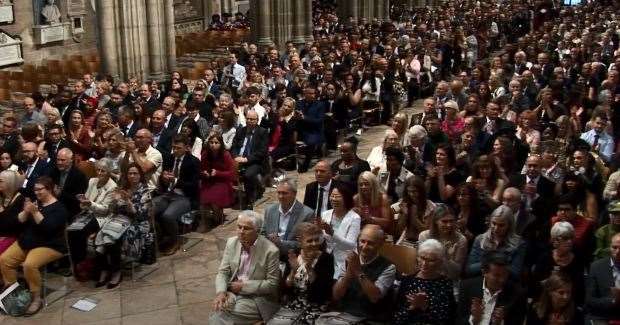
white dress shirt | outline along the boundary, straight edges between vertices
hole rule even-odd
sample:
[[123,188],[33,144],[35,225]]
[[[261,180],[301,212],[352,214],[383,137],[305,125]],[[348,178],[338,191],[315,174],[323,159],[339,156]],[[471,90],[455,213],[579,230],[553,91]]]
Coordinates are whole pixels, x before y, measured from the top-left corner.
[[[482,301],[484,309],[480,322],[476,325],[491,325],[491,317],[498,299],[498,297],[502,290],[500,290],[492,294],[488,289],[485,284],[485,280],[483,280],[483,296]],[[473,318],[474,317],[470,316],[469,321],[470,324],[474,325]],[[505,323],[502,321],[499,325]]]

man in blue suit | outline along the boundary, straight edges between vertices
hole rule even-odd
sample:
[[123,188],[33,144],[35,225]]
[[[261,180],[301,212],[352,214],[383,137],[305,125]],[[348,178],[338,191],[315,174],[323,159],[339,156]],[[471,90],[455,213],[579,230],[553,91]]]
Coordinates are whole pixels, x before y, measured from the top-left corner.
[[308,170],[312,158],[315,153],[317,153],[325,141],[324,134],[324,121],[326,109],[325,101],[317,101],[317,89],[315,84],[308,83],[304,89],[304,99],[299,101],[296,113],[300,115],[303,140],[307,147],[305,154],[305,158],[299,170],[300,174]]

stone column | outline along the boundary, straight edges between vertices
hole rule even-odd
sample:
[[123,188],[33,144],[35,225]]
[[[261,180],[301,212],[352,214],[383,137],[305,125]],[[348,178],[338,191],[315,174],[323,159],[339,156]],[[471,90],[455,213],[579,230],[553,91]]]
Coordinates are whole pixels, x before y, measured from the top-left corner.
[[384,0],[377,1],[379,0],[374,0],[374,13],[373,18],[377,18],[380,22],[381,21],[385,20],[384,13],[384,2],[388,2]]
[[176,44],[174,24],[174,11],[173,4],[174,0],[164,0],[164,15],[165,21],[166,43],[166,49],[164,52],[166,68],[166,75],[171,74],[176,66]]
[[294,19],[293,20],[293,29],[292,40],[296,45],[305,43],[306,25],[305,11],[306,7],[304,3],[306,1],[301,1],[297,0],[299,1],[294,1],[293,14]]
[[254,1],[256,10],[257,24],[258,28],[257,39],[257,45],[263,48],[270,47],[273,43],[271,36],[272,34],[272,27],[271,20],[272,13],[271,0],[265,0],[263,1]]
[[230,13],[234,15],[233,11],[232,13],[233,5],[231,0],[230,0],[221,0],[221,13]]
[[120,4],[119,19],[120,28],[117,32],[120,37],[120,42],[122,71],[121,74],[125,77],[129,77],[134,76],[140,78],[145,79],[150,69],[149,65],[148,46],[148,38],[145,32],[147,29],[145,1],[137,0],[126,0],[117,2]]
[[117,35],[116,16],[114,2],[114,0],[102,0],[96,1],[98,29],[99,33],[99,45],[101,53],[101,59],[103,66],[103,70],[112,76],[117,81],[120,77],[119,64],[118,59],[119,55],[117,51],[119,49]]
[[312,1],[302,1],[305,5],[304,15],[305,19],[305,26],[306,30],[305,33],[305,37],[306,41],[313,41],[314,39],[313,34],[313,30],[314,24],[313,26],[312,5]]
[[166,43],[165,39],[168,35],[165,31],[164,8],[163,1],[159,0],[147,0],[146,4],[148,37],[149,49],[149,62],[150,66],[149,73],[149,77],[157,80],[161,79],[164,72],[164,53],[166,53]]
[[390,0],[383,0],[382,2],[384,7],[383,8],[383,20],[385,21],[389,21],[390,19]]

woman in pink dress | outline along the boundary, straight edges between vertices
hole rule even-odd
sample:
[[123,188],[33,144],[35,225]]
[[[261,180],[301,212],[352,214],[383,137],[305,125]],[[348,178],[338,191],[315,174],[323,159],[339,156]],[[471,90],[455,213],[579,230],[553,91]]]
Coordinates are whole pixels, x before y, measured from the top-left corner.
[[202,154],[201,167],[201,176],[202,180],[201,193],[201,203],[203,210],[210,211],[215,214],[215,220],[222,220],[223,214],[223,209],[230,206],[233,202],[234,197],[233,184],[236,174],[234,161],[229,153],[224,147],[222,136],[217,133],[212,133],[207,139],[207,145]]

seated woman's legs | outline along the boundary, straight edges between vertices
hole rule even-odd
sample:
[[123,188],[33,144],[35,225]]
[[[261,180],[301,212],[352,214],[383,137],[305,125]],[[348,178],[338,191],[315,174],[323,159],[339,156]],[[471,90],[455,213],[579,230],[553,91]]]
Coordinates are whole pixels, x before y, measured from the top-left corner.
[[97,287],[103,286],[109,279],[108,288],[114,288],[121,280],[121,242],[117,242],[111,245],[106,245],[103,252],[97,252],[96,259],[96,268],[100,273],[99,282],[98,280]]
[[41,288],[41,279],[40,268],[62,257],[63,254],[50,248],[44,247],[35,248],[29,251],[24,251],[16,241],[12,246],[7,249],[0,257],[0,269],[6,287],[11,285],[17,281],[17,270],[20,265],[23,265],[24,275],[32,296],[32,302],[26,313],[34,313],[39,310],[42,303],[40,294]]
[[71,255],[73,261],[76,265],[85,259],[87,255],[88,239],[91,235],[97,233],[99,230],[99,225],[96,219],[94,217],[83,229],[74,231],[68,231],[68,241],[70,249]]

